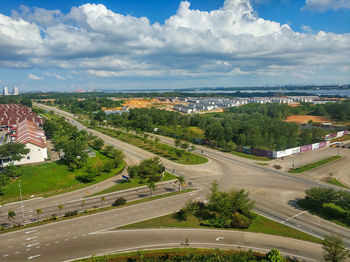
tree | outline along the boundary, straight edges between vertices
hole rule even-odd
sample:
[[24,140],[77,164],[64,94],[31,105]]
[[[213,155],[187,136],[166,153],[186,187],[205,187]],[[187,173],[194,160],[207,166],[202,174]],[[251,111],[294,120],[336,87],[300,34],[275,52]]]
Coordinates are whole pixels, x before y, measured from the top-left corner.
[[284,260],[284,259],[281,255],[279,251],[277,249],[273,249],[271,250],[266,254],[266,258],[268,262],[283,262]]
[[177,148],[175,152],[177,157],[180,158],[182,157],[183,151],[183,150],[178,149]]
[[130,178],[132,178],[137,177],[138,173],[138,165],[134,165],[132,166],[128,166],[127,171],[128,174]]
[[181,188],[181,184],[182,186],[185,182],[185,180],[184,176],[180,175],[182,176],[178,176],[177,178],[177,181],[179,185],[179,192]]
[[40,209],[36,209],[37,217],[38,215],[38,221],[39,219],[39,215],[43,213],[42,209],[38,208]]
[[103,140],[100,138],[96,138],[92,141],[91,146],[96,150],[101,150],[101,149],[104,145],[104,140]]
[[61,203],[60,205],[58,205],[59,212],[60,214],[60,218],[61,216],[62,218],[61,213],[64,207]]
[[150,189],[150,196],[152,196],[152,191],[156,191],[157,189],[156,184],[153,182],[152,182],[148,184],[148,188]]
[[[6,143],[0,146],[0,160],[5,160],[7,159],[13,164],[14,161],[20,161],[26,155],[30,152],[30,149],[27,149],[25,144],[18,143],[12,142],[8,142],[10,143]],[[3,165],[3,161],[1,161],[1,165]]]
[[155,157],[151,159],[146,159],[142,161],[141,162],[138,166],[138,176],[143,179],[147,179],[149,183],[150,182],[153,182],[158,181],[161,179],[161,175],[164,170],[165,172],[165,168],[162,163],[160,159],[160,157]]
[[180,138],[176,138],[174,142],[176,147],[179,147],[181,144],[181,139]]
[[16,166],[12,163],[10,163],[10,164],[6,166],[2,169],[4,169],[4,174],[9,178],[15,178],[20,176],[20,172]]
[[323,256],[326,261],[335,262],[340,262],[346,260],[349,254],[349,250],[347,250],[343,243],[341,238],[337,236],[331,235],[329,236],[325,236],[325,237],[322,243],[324,245],[322,246],[323,252]]
[[10,229],[10,224],[11,220],[13,220],[15,218],[16,214],[14,210],[9,210],[8,213],[9,227]]

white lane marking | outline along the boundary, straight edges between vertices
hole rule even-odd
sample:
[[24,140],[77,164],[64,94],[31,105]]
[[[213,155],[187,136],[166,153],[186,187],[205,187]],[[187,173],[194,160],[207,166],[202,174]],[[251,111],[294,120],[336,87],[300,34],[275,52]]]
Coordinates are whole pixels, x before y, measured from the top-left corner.
[[307,211],[303,211],[299,213],[293,216],[292,216],[281,222],[283,224],[289,220],[294,218],[306,212]]
[[9,254],[4,254],[6,255],[2,255],[5,257],[9,256]]
[[57,244],[61,241],[56,241],[53,243]]
[[29,244],[25,247],[29,247],[27,248],[34,246],[39,245],[39,243],[32,243],[34,244]]
[[34,233],[32,232],[37,232],[37,230],[32,230],[30,231],[26,231],[25,234]]
[[218,243],[219,241],[224,239],[224,237],[217,237],[216,240]]
[[70,239],[66,239],[63,241],[68,241]]
[[40,254],[32,256],[31,256],[26,259],[32,259],[40,256]]
[[29,240],[37,238],[39,236],[33,236],[35,237],[30,237],[25,240]]
[[19,254],[21,252],[17,251],[13,254]]

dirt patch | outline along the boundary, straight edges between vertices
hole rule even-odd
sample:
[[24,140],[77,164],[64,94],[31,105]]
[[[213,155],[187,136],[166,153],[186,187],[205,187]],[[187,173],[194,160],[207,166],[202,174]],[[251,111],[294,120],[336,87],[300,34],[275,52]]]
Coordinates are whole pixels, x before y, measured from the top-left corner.
[[288,116],[285,122],[294,122],[298,124],[306,124],[311,120],[316,123],[332,122],[331,120],[323,117],[318,116],[302,115],[291,115],[293,116]]
[[169,99],[165,98],[154,98],[150,99],[146,98],[134,98],[130,99],[125,99],[125,103],[122,105],[128,108],[144,108],[155,107],[164,109],[179,103],[178,101],[170,101]]

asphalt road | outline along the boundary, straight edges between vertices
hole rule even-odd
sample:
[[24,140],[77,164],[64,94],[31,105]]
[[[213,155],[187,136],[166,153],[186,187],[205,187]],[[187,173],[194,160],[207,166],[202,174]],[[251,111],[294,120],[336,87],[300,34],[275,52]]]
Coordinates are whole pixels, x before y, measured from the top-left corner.
[[[304,190],[308,187],[319,184],[314,181],[310,181],[300,176],[289,175],[282,172],[256,165],[250,160],[243,159],[229,154],[198,146],[198,150],[203,150],[205,155],[210,159],[209,163],[196,166],[183,166],[162,158],[163,163],[171,170],[176,169],[175,173],[185,175],[187,181],[191,181],[195,185],[203,190],[194,193],[175,196],[170,199],[162,199],[138,205],[56,223],[36,228],[0,235],[0,260],[9,261],[22,261],[26,259],[53,261],[77,257],[81,254],[90,255],[111,250],[91,249],[94,244],[99,247],[101,243],[109,242],[108,234],[94,234],[97,239],[88,240],[90,233],[157,216],[177,211],[190,198],[200,200],[204,200],[205,195],[214,179],[218,180],[221,188],[227,190],[234,188],[244,188],[249,190],[252,198],[256,201],[257,211],[273,219],[295,227],[318,236],[333,233],[341,235],[346,244],[350,246],[350,230],[331,223],[298,209],[295,205],[295,200],[304,196]],[[92,130],[91,131],[115,146],[123,149],[127,157],[127,161],[138,161],[145,158],[152,157],[150,153]],[[68,201],[78,199],[86,195],[85,191],[72,192],[68,195],[44,199],[32,200],[26,203],[25,209],[29,204],[33,209],[41,201],[51,204],[61,204],[63,198]],[[289,244],[284,247],[266,237],[263,243],[280,249],[287,248],[297,241],[289,239]],[[142,239],[144,245],[152,243],[151,238],[142,235]],[[47,260],[47,255],[56,256],[61,258]],[[308,255],[307,250],[297,249],[303,254]],[[177,235],[171,240],[176,241],[181,237]],[[320,254],[313,256],[319,261]],[[198,236],[199,241],[206,236]],[[87,240],[91,245],[83,245]],[[138,247],[134,244],[131,244],[131,248]],[[114,250],[119,248],[113,245]]]
[[[42,213],[38,216],[35,209],[25,209],[25,224],[51,217],[54,214],[58,216],[63,216],[66,212],[77,211],[81,212],[87,209],[99,208],[109,206],[118,198],[122,197],[128,201],[132,201],[151,197],[149,188],[146,186],[139,186],[141,187],[134,188],[86,198],[82,198],[62,203],[63,208],[59,210],[59,205],[50,205],[45,203],[45,199],[42,199],[40,207]],[[178,191],[180,189],[174,180],[172,181],[157,183],[157,191],[152,192],[152,196],[155,196]],[[18,214],[16,221],[22,223],[21,207],[17,205],[6,205],[1,209],[0,220],[1,225],[8,226],[8,215],[6,210],[10,208]],[[100,199],[104,196],[104,200]]]
[[[177,174],[183,175],[196,186],[201,188],[203,193],[203,198],[209,190],[211,183],[214,179],[218,181],[222,189],[229,190],[233,188],[239,189],[242,188],[249,190],[251,196],[256,202],[256,210],[260,213],[270,218],[314,235],[320,237],[331,234],[336,234],[341,236],[346,244],[350,247],[350,230],[335,224],[329,222],[301,210],[295,204],[296,200],[302,198],[306,189],[313,186],[323,185],[302,175],[294,175],[262,166],[257,165],[255,160],[246,159],[201,146],[196,146],[196,152],[202,153],[210,159],[209,163],[201,165],[191,166],[180,165],[166,159],[162,159],[163,163],[170,169],[175,169]],[[127,156],[131,157],[135,156],[148,158],[155,155],[143,150],[100,133],[93,130],[89,130],[115,146],[123,149]],[[174,140],[171,138],[159,136],[161,142],[169,144],[174,144]],[[68,117],[72,117],[74,115],[55,108],[56,112],[64,114]],[[72,118],[71,122],[83,128],[85,128]],[[313,153],[319,154],[324,151],[320,150]]]
[[280,237],[252,233],[220,230],[165,229],[139,230],[113,230],[117,227],[143,220],[147,218],[160,216],[178,210],[190,196],[197,197],[201,193],[197,191],[166,199],[162,199],[92,215],[59,222],[33,228],[0,235],[0,261],[25,261],[29,260],[40,261],[61,261],[108,252],[139,249],[144,248],[179,247],[188,238],[190,245],[194,247],[243,248],[252,248],[263,253],[273,248],[277,248],[286,255],[297,258],[301,261],[322,261],[320,246],[312,243]]

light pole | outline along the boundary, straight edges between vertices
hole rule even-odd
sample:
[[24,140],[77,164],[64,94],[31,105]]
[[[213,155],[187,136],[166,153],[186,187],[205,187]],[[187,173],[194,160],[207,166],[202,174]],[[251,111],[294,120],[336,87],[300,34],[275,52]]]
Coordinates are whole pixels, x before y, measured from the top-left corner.
[[24,209],[22,197],[21,186],[21,180],[19,180],[19,186],[20,198],[21,204],[22,216],[23,224],[23,226],[25,221],[24,220]]

